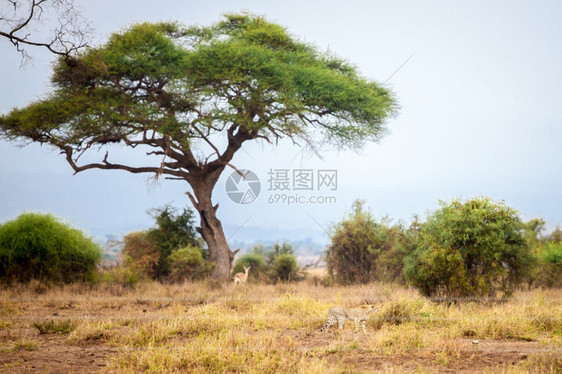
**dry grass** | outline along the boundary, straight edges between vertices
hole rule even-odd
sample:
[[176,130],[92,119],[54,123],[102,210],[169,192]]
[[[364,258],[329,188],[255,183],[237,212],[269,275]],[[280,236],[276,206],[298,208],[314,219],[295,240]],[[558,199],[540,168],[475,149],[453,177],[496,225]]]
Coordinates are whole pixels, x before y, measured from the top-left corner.
[[[453,371],[524,372],[560,373],[562,350],[562,291],[538,291],[517,293],[512,300],[501,304],[462,302],[450,305],[436,303],[421,297],[414,291],[391,285],[376,285],[345,287],[324,287],[304,282],[287,285],[248,285],[244,287],[215,289],[202,282],[171,286],[145,282],[132,289],[113,284],[90,287],[75,285],[46,289],[36,284],[0,290],[0,345],[4,347],[0,370],[19,372],[36,371],[187,372],[306,373],[449,370]],[[343,333],[334,329],[318,334],[328,309],[335,305],[350,307],[365,303],[378,303],[381,311],[370,318],[367,324],[369,334],[354,334],[350,324]],[[92,359],[82,359],[84,352],[90,352]]]

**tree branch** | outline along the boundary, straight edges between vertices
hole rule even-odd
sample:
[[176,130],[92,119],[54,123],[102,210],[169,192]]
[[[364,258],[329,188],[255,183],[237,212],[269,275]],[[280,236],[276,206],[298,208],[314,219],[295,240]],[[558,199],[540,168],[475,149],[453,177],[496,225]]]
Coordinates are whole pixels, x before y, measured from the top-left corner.
[[143,173],[167,174],[187,180],[188,173],[183,171],[159,167],[135,167],[119,164],[110,163],[108,160],[108,153],[107,151],[102,162],[100,163],[92,163],[79,166],[73,158],[73,149],[68,146],[58,146],[66,156],[66,159],[76,174],[83,171],[91,169],[119,170],[123,170],[134,174]]
[[189,198],[196,210],[199,210],[199,204],[193,195],[188,191],[187,190],[186,194]]
[[[75,8],[72,0],[10,0],[12,10],[0,9],[0,36],[9,40],[22,55],[23,61],[28,60],[29,56],[23,46],[44,47],[52,53],[67,59],[75,51],[86,46],[91,30],[88,23]],[[25,31],[43,23],[43,13],[50,13],[58,19],[58,25],[49,41],[44,41],[31,38],[31,33]]]

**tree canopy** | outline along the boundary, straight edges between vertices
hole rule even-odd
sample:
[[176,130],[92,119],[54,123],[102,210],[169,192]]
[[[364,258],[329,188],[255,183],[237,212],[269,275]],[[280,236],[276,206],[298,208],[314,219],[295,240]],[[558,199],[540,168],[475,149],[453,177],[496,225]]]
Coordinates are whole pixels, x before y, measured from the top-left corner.
[[[49,97],[2,117],[2,134],[9,138],[23,138],[55,145],[66,153],[77,172],[83,169],[74,163],[82,152],[94,146],[110,143],[122,143],[133,146],[144,145],[158,149],[174,161],[181,161],[187,166],[197,166],[197,160],[184,151],[194,149],[198,140],[210,145],[213,134],[226,132],[241,141],[247,138],[262,138],[272,141],[285,136],[314,145],[328,143],[339,147],[356,148],[368,140],[376,140],[381,136],[384,121],[395,108],[393,98],[386,89],[361,77],[353,66],[336,57],[321,53],[314,47],[294,40],[283,27],[249,15],[231,15],[212,27],[184,27],[174,23],[139,24],[112,36],[106,45],[80,53],[70,62],[58,62],[52,80],[56,90]],[[183,174],[179,165],[165,163],[151,170],[174,175]],[[213,151],[216,165],[228,160],[229,152]],[[118,167],[105,159],[103,163],[94,165],[101,168]]]
[[[353,65],[291,36],[283,27],[251,14],[230,14],[215,25],[186,27],[176,23],[138,24],[111,36],[105,45],[78,52],[71,58],[61,59],[54,69],[53,81],[54,91],[48,97],[0,117],[0,137],[49,144],[59,149],[76,173],[90,169],[116,169],[186,180],[194,191],[187,194],[201,217],[201,232],[211,251],[211,260],[226,259],[226,248],[218,256],[215,248],[227,246],[221,226],[215,215],[218,206],[211,203],[212,190],[224,168],[231,165],[234,155],[246,140],[260,139],[273,144],[284,138],[318,149],[328,146],[356,150],[368,141],[378,140],[385,132],[385,120],[395,112],[396,106],[393,96],[386,88],[361,76]],[[99,149],[112,144],[125,145],[147,154],[143,165],[116,162],[109,155],[110,147],[102,157],[97,156]],[[226,281],[229,270],[225,262],[216,267]]]

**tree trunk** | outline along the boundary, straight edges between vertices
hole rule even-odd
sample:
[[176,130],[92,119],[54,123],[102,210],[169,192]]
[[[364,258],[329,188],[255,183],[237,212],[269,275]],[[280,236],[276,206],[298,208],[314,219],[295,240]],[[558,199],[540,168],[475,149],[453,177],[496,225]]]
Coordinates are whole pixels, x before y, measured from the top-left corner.
[[213,206],[211,197],[212,195],[212,187],[208,187],[205,183],[193,183],[192,187],[194,191],[195,198],[188,192],[187,194],[190,198],[195,208],[198,212],[200,216],[200,226],[199,231],[207,245],[209,250],[209,260],[215,264],[212,276],[215,281],[222,283],[228,282],[230,278],[230,273],[234,256],[238,251],[231,251],[227,242],[221,223],[216,216],[216,212],[218,205]]

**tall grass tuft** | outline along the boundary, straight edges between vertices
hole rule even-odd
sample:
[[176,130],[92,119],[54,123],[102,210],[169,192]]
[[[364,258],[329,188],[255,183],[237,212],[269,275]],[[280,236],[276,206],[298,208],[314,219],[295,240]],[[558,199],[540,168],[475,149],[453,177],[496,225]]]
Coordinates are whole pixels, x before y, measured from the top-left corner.
[[47,320],[49,321],[35,322],[34,321],[33,326],[38,330],[40,334],[51,334],[51,333],[63,335],[67,335],[73,331],[76,327],[76,324],[71,320],[57,321],[51,320]]

